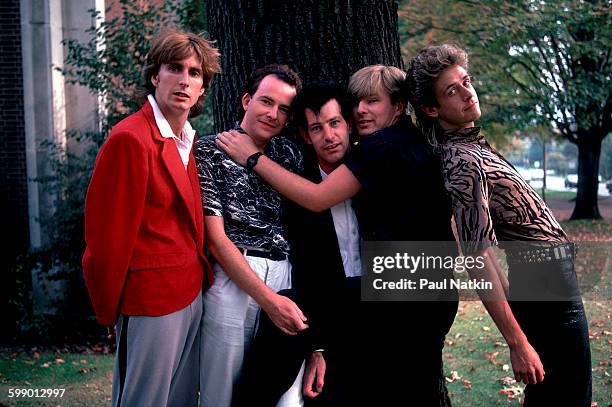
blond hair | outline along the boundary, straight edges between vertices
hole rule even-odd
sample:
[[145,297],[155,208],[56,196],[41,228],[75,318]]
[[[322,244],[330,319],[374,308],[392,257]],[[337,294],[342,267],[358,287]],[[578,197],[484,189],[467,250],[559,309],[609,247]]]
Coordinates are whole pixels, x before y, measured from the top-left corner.
[[362,68],[354,73],[349,80],[348,89],[349,93],[359,100],[370,96],[381,90],[385,90],[390,96],[393,105],[399,101],[405,101],[402,89],[407,74],[402,70],[393,66],[388,66],[380,65],[372,65]]

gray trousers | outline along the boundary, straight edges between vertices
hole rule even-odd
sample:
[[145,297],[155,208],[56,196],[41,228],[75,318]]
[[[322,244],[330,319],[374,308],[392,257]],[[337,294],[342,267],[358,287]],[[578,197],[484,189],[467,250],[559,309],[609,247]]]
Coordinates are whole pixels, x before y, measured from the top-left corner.
[[112,389],[112,407],[137,406],[198,406],[200,327],[202,312],[202,297],[199,293],[192,303],[183,309],[170,314],[156,317],[142,316],[120,316],[116,326],[117,349]]

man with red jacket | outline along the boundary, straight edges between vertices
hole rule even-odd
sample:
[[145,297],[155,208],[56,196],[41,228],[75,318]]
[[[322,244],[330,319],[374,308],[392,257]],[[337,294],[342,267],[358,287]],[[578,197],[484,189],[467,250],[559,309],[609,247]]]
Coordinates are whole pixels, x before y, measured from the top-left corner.
[[207,41],[192,33],[169,30],[155,40],[146,58],[145,85],[149,95],[142,109],[117,124],[100,150],[86,197],[85,214],[85,238],[87,245],[83,260],[85,280],[98,321],[111,329],[116,325],[117,335],[117,352],[112,393],[112,406],[185,406],[198,404],[199,361],[199,329],[202,311],[201,291],[212,284],[212,272],[203,252],[204,234],[201,198],[197,173],[191,150],[195,134],[186,118],[202,113],[205,91],[215,74],[220,71],[218,51]]

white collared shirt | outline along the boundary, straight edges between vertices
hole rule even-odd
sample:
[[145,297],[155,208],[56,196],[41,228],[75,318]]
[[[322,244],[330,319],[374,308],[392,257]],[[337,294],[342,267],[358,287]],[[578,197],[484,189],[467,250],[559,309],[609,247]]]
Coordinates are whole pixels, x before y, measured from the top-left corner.
[[189,160],[189,156],[193,143],[195,135],[195,131],[187,120],[181,132],[181,138],[177,137],[173,132],[168,122],[161,111],[153,96],[154,95],[148,95],[148,100],[152,106],[156,123],[162,137],[174,139],[185,168],[186,170]]
[[[357,219],[351,204],[352,200],[348,199],[330,208],[336,233],[345,273],[345,277],[352,277],[361,276],[360,241]],[[323,180],[329,175],[319,166],[320,173]]]

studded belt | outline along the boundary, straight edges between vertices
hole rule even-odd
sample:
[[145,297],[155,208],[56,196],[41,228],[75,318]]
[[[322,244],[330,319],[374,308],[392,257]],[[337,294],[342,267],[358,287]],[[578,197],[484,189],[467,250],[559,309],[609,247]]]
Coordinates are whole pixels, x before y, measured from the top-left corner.
[[577,251],[577,246],[571,242],[556,244],[544,246],[529,246],[528,248],[526,244],[524,248],[519,248],[507,251],[507,260],[509,265],[515,265],[534,264],[569,259],[575,259]]

